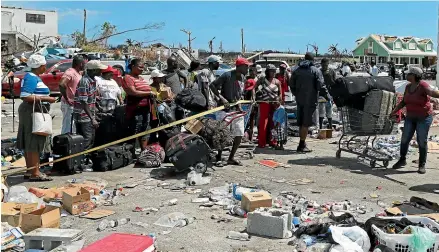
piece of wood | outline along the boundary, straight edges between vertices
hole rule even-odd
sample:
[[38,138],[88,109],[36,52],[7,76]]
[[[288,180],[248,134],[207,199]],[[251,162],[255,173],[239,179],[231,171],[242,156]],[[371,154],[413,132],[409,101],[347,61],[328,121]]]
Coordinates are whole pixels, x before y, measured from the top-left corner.
[[86,215],[80,217],[83,217],[81,218],[94,219],[98,219],[106,217],[114,214],[116,212],[114,211],[102,209],[96,209],[91,211]]

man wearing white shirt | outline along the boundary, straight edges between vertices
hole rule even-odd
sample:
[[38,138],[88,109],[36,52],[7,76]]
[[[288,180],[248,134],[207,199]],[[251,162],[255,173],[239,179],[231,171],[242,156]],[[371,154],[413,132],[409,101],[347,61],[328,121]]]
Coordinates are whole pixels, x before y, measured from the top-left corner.
[[373,76],[378,76],[379,72],[379,70],[375,63],[376,62],[371,62],[371,67],[370,74]]
[[350,64],[346,62],[343,67],[342,69],[342,73],[343,77],[347,77],[351,75],[352,73],[351,69],[349,65]]

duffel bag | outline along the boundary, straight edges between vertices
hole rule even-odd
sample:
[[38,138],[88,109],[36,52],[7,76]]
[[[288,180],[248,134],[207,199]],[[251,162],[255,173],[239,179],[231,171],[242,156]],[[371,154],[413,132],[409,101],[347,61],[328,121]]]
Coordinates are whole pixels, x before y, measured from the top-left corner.
[[395,88],[393,84],[394,80],[391,76],[373,76],[369,78],[371,78],[371,81],[372,89],[374,89],[386,91],[393,93],[395,93]]
[[175,101],[176,104],[185,109],[196,113],[201,112],[206,110],[207,106],[206,98],[205,97],[201,92],[201,91],[194,89],[184,89],[176,96]]
[[94,171],[104,171],[113,170],[132,164],[134,160],[132,150],[134,145],[128,144],[122,144],[124,145],[119,145],[108,147],[102,150],[100,150],[93,154],[92,157],[93,167]]
[[202,118],[200,120],[203,125],[202,129],[197,133],[206,140],[207,143],[212,149],[221,150],[229,146],[233,143],[233,138],[231,134],[230,128],[225,121],[220,121],[210,118]]
[[372,85],[372,80],[370,77],[352,76],[353,77],[349,77],[337,78],[335,82],[331,87],[329,91],[331,96],[334,97],[346,97],[346,96],[358,94],[367,92],[373,88]]
[[147,147],[143,150],[138,158],[138,162],[143,165],[147,168],[152,168],[161,166],[161,165],[165,158],[165,153],[163,148],[158,144],[152,144],[147,146],[145,146]]

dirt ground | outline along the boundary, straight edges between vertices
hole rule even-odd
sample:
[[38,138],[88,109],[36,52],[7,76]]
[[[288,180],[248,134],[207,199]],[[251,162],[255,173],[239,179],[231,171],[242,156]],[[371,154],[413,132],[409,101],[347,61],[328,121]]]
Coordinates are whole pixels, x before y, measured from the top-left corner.
[[[285,151],[262,150],[252,159],[243,159],[244,167],[222,167],[208,173],[213,178],[210,184],[196,187],[204,190],[227,183],[240,183],[250,186],[259,186],[269,191],[275,197],[280,191],[292,191],[302,194],[319,203],[338,201],[349,199],[355,203],[367,206],[368,212],[357,217],[361,222],[383,210],[377,204],[378,199],[388,204],[396,200],[407,200],[412,196],[419,196],[439,203],[439,194],[435,194],[433,190],[439,190],[439,154],[428,154],[427,174],[421,175],[416,172],[417,168],[411,161],[417,158],[417,151],[411,154],[408,167],[400,170],[385,169],[380,167],[373,169],[366,163],[359,162],[353,154],[342,153],[342,159],[335,158],[337,145],[331,143],[336,139],[326,140],[309,140],[309,147],[315,151],[309,154],[298,154],[294,151],[298,142],[298,138],[290,138]],[[32,183],[24,182],[21,176],[12,176],[7,179],[10,185],[19,184],[36,187],[43,186],[49,187],[62,185],[72,178],[99,178],[107,180],[109,189],[113,189],[117,183],[139,183],[134,189],[124,189],[129,195],[120,198],[120,203],[115,206],[99,206],[103,209],[110,209],[117,212],[108,219],[130,217],[132,222],[141,222],[149,224],[144,228],[129,224],[101,232],[96,231],[100,220],[94,221],[71,216],[62,217],[62,228],[72,228],[85,230],[86,244],[94,242],[113,232],[123,232],[141,234],[154,233],[157,237],[156,247],[161,251],[290,251],[291,247],[287,244],[289,239],[273,239],[253,236],[250,241],[234,241],[226,238],[229,231],[244,231],[246,226],[245,219],[230,217],[234,220],[229,223],[218,223],[209,217],[213,214],[226,217],[226,210],[200,209],[198,204],[190,202],[196,195],[162,188],[156,185],[165,182],[175,185],[184,183],[186,174],[174,174],[172,168],[143,169],[131,166],[104,173],[90,172],[68,176],[56,176],[52,182]],[[172,229],[170,233],[162,231],[170,230],[153,224],[159,217],[172,212],[180,212],[197,218],[195,222],[185,227]],[[266,168],[256,162],[265,158],[273,158],[278,162],[289,164],[290,168]],[[2,139],[17,135],[12,132],[11,117],[2,117]],[[60,129],[61,114],[58,103],[51,108],[55,116],[53,129]],[[288,181],[305,178],[315,181],[311,184],[293,186],[283,182],[282,179]],[[133,212],[135,206],[144,207],[158,207],[159,212],[149,214]],[[176,206],[159,206],[173,198],[179,199]],[[156,176],[160,172],[164,177],[157,180],[147,181],[151,176]],[[432,128],[430,135],[439,134],[439,128]],[[3,104],[2,110],[11,110],[11,104]],[[368,195],[374,191],[380,198],[374,199]],[[378,186],[383,188],[377,191]]]

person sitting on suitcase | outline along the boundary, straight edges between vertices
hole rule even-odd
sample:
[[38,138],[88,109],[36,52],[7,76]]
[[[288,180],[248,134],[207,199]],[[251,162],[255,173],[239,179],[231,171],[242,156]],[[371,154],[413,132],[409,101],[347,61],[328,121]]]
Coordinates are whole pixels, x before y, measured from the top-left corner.
[[296,151],[301,152],[310,152],[311,150],[307,148],[305,141],[308,134],[308,128],[313,125],[313,115],[316,109],[319,95],[325,97],[325,98],[329,96],[324,81],[321,71],[313,65],[314,57],[312,53],[305,53],[305,60],[301,61],[298,68],[293,73],[289,83],[291,91],[296,98],[297,106],[297,122],[300,129],[299,133],[300,137],[300,141]]
[[[238,58],[235,63],[236,69],[224,73],[210,84],[210,87],[213,93],[221,103],[227,106],[229,103],[233,103],[241,100],[247,73],[250,65],[253,64],[244,58]],[[234,138],[233,145],[227,164],[241,166],[243,164],[234,158],[234,157],[244,135],[244,117],[240,117],[230,122],[231,133]],[[222,111],[217,115],[219,116],[218,120],[223,120],[227,115],[227,111]],[[229,110],[242,111],[240,104],[237,105],[228,109]],[[217,161],[221,161],[222,150],[218,150]]]
[[96,95],[97,91],[95,77],[101,75],[101,71],[108,68],[107,66],[102,64],[99,60],[92,60],[87,62],[85,66],[86,72],[79,82],[75,95],[74,102],[74,114],[76,126],[77,134],[84,136],[84,144],[86,150],[92,147],[95,135],[95,131],[99,124],[96,119]]
[[429,84],[422,80],[423,71],[418,67],[411,67],[407,75],[407,79],[410,83],[406,86],[403,99],[394,109],[390,115],[395,116],[400,109],[405,107],[407,112],[401,139],[400,158],[398,162],[394,164],[393,169],[398,169],[404,167],[406,164],[406,158],[409,146],[415,132],[415,130],[417,135],[416,139],[419,147],[419,156],[418,173],[422,174],[426,173],[425,167],[427,158],[427,153],[428,133],[433,120],[432,112],[432,107],[430,101],[430,97],[439,98],[439,91],[435,91],[430,88]]

